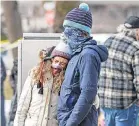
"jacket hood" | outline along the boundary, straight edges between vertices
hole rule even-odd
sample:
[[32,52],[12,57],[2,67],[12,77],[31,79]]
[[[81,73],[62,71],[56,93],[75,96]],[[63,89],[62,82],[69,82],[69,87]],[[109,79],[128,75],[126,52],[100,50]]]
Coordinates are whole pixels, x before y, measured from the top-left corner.
[[97,45],[97,42],[95,40],[91,40],[90,44],[89,44],[85,46],[84,45],[84,50],[86,48],[90,48],[94,50],[98,53],[101,60],[101,62],[103,62],[107,60],[108,56],[108,52],[107,48],[103,45]]
[[108,57],[108,52],[107,48],[103,45],[96,45],[96,47],[95,45],[93,49],[99,54],[101,61],[102,62],[106,61]]

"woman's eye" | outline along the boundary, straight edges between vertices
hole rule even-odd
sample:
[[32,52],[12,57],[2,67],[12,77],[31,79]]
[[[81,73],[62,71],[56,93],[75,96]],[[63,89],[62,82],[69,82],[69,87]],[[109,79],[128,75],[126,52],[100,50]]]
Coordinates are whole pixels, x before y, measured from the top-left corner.
[[64,64],[60,64],[63,66],[64,66]]
[[61,63],[62,67],[63,66],[67,65],[65,63]]
[[58,63],[57,59],[55,62],[56,63]]

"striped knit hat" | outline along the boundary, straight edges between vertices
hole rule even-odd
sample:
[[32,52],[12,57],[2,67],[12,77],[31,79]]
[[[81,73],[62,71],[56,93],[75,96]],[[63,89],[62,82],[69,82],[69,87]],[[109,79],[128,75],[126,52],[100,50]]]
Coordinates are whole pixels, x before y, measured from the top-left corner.
[[83,3],[79,5],[79,8],[75,8],[68,13],[65,18],[63,25],[64,27],[69,26],[74,27],[87,32],[90,34],[92,26],[92,15],[90,11],[89,12],[89,8],[88,4],[84,3]]

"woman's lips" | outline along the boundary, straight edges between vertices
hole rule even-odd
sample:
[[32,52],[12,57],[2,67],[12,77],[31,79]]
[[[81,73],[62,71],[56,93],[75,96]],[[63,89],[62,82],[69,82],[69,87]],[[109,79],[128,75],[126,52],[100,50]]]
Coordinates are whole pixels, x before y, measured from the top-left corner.
[[55,75],[61,72],[61,70],[57,68],[53,68],[52,71],[54,75]]

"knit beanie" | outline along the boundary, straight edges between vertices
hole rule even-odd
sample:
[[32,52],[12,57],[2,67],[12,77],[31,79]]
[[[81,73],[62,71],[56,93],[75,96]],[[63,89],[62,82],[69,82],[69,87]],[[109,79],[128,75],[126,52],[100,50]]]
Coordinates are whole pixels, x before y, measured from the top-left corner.
[[79,5],[79,8],[75,8],[69,12],[68,13],[66,16],[64,21],[63,24],[64,27],[68,26],[77,28],[81,30],[85,31],[90,34],[92,26],[92,15],[89,9],[89,8],[88,4],[84,3],[83,3]]
[[135,16],[131,16],[125,21],[124,26],[129,29],[135,29],[139,28],[139,17]]
[[52,52],[51,56],[53,57],[58,56],[62,57],[69,60],[71,58],[71,54],[72,52],[68,44],[67,44],[61,40],[60,42],[55,48]]

